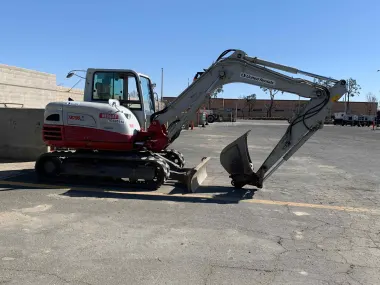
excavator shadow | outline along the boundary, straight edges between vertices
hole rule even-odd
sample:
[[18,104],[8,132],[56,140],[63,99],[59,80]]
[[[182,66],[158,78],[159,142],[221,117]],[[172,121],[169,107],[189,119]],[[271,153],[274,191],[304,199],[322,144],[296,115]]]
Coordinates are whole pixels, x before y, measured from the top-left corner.
[[162,188],[153,190],[136,187],[124,187],[119,184],[111,185],[108,183],[100,184],[95,181],[64,181],[64,183],[46,183],[41,184],[36,181],[33,170],[26,169],[15,171],[0,171],[0,192],[16,190],[48,189],[65,190],[59,195],[70,197],[107,198],[137,200],[166,201],[184,203],[198,203],[237,204],[239,201],[253,198],[256,189],[236,189],[231,186],[225,186],[203,185],[199,186],[194,193],[188,193],[186,188],[183,184],[172,181],[165,183]]
[[99,189],[83,190],[74,188],[61,194],[62,196],[80,198],[88,198],[117,199],[157,201],[162,201],[186,203],[225,204],[238,204],[240,200],[248,199],[252,199],[253,195],[256,190],[249,189],[243,190],[245,189],[238,190],[228,187],[219,186],[217,187],[203,187],[198,188],[196,193],[184,193],[183,188],[175,188],[168,193],[164,193],[155,191],[149,192],[142,192],[138,191],[134,192],[120,191],[110,191]]
[[[202,186],[198,187],[195,194],[197,195],[208,194],[212,195],[212,197],[217,198],[222,198],[224,197],[230,199],[237,199],[241,200],[248,199],[252,199],[257,189],[235,189],[234,187],[226,186],[214,186],[208,185],[206,186]],[[184,194],[183,189],[183,187],[174,185],[174,190],[170,191],[169,195],[174,194]]]
[[21,169],[19,170],[1,170],[0,173],[0,180],[13,179],[15,179],[15,177],[26,176],[26,175],[30,175],[31,171],[32,170],[26,169]]

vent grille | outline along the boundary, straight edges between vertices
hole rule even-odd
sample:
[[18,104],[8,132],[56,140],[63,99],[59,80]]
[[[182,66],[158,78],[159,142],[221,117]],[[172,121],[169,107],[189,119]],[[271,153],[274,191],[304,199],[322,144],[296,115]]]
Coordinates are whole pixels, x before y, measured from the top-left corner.
[[46,141],[59,141],[63,139],[63,127],[55,126],[44,126],[43,129],[43,139]]

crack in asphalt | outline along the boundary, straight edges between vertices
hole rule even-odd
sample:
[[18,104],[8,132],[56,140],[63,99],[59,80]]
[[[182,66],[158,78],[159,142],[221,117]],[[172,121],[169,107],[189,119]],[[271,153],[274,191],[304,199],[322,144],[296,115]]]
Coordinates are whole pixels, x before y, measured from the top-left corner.
[[213,272],[213,266],[211,265],[209,266],[208,267],[208,271],[205,277],[204,284],[205,285],[207,285],[208,281],[211,276]]
[[206,280],[205,285],[207,285],[208,280],[214,269],[215,268],[234,269],[245,270],[258,272],[262,272],[266,273],[273,274],[273,279],[267,282],[265,280],[264,283],[257,280],[255,281],[261,283],[254,283],[257,284],[268,284],[272,283],[277,273],[285,271],[286,270],[280,270],[272,269],[274,270],[266,269],[261,269],[249,267],[239,266],[233,266],[223,265],[213,264],[211,265],[210,266],[210,271],[208,275]]
[[[303,234],[307,232],[311,233],[311,238],[303,240],[309,243],[308,248],[301,249],[297,248],[297,242],[295,234],[291,235],[289,239],[282,236],[270,234],[262,230],[257,230],[239,229],[247,232],[251,232],[265,235],[282,247],[283,251],[275,255],[273,270],[265,269],[260,269],[240,267],[228,267],[231,268],[237,268],[249,270],[254,270],[269,273],[274,273],[271,281],[266,283],[270,284],[274,281],[278,272],[288,271],[295,272],[290,270],[279,269],[281,262],[281,256],[290,252],[307,252],[311,257],[323,252],[324,259],[339,264],[347,265],[347,270],[341,273],[345,274],[352,282],[345,281],[341,282],[334,280],[326,280],[311,278],[329,284],[345,284],[355,282],[358,284],[363,284],[353,276],[355,274],[354,269],[357,268],[380,269],[380,266],[368,266],[358,265],[354,263],[350,263],[342,252],[340,247],[341,243],[337,243],[336,247],[331,249],[320,248],[317,244],[324,244],[328,239],[332,239],[336,240],[340,238],[347,240],[347,247],[345,244],[343,250],[349,252],[356,248],[375,248],[379,249],[379,242],[375,238],[380,234],[376,222],[373,218],[373,215],[368,216],[372,219],[364,228],[356,226],[360,224],[362,215],[358,214],[350,213],[349,216],[350,221],[348,225],[346,221],[339,215],[337,211],[331,211],[335,218],[328,220],[324,220],[317,217],[312,217],[318,224],[313,226],[306,225],[305,227],[301,227],[298,231]],[[333,230],[333,235],[328,235],[325,230],[321,230],[321,235],[319,240],[312,240],[315,236],[312,232],[324,227],[326,227],[330,230]],[[358,238],[369,239],[362,244],[354,241],[355,236],[356,237],[355,233],[350,233],[349,230],[361,232]],[[288,248],[283,241],[292,241],[294,249]],[[336,254],[342,259],[339,261],[329,254]],[[285,205],[288,213],[292,214],[290,205]],[[303,259],[303,257],[296,257],[292,256],[291,259]],[[367,245],[368,241],[372,241],[372,245]],[[334,273],[328,275],[331,278]],[[281,219],[280,217],[274,219]]]
[[350,273],[347,273],[347,276],[354,281],[360,284],[361,285],[365,285],[353,277]]
[[[317,245],[318,242],[310,240],[305,240],[316,247],[315,248],[299,249],[296,248],[296,243],[295,236],[292,234],[291,239],[296,249],[288,249],[282,244],[285,239],[279,236],[277,242],[285,251],[278,254],[276,258],[275,264],[275,270],[278,270],[278,265],[280,258],[280,256],[288,252],[295,252],[310,251],[310,255],[315,255],[316,252],[330,252],[338,254],[342,258],[343,262],[341,262],[325,257],[326,259],[335,263],[343,264],[348,266],[347,272],[344,272],[346,276],[356,283],[363,285],[363,284],[353,276],[354,272],[354,268],[362,268],[379,269],[380,266],[365,266],[353,264],[348,262],[347,258],[341,253],[339,249],[328,249],[318,248]],[[315,230],[320,227],[327,226],[331,227],[332,226],[342,230],[342,232],[337,234],[337,237],[342,237],[348,240],[350,244],[348,251],[353,250],[356,246],[352,239],[354,237],[347,232],[348,229],[355,230],[363,232],[366,237],[371,240],[375,247],[371,246],[358,246],[364,248],[375,248],[380,249],[377,243],[369,233],[373,233],[378,230],[368,225],[367,229],[359,229],[353,226],[357,221],[357,217],[351,216],[350,215],[351,221],[348,227],[340,226],[338,224],[344,224],[342,219],[334,210],[333,212],[338,220],[331,222],[333,223],[316,218],[313,218],[317,221],[322,223],[313,227],[308,227],[298,230],[303,233],[306,232],[310,232]],[[319,280],[327,283],[328,284],[344,284],[331,280]],[[321,243],[323,244],[327,238],[331,238],[328,236],[322,238]],[[371,220],[372,226],[377,221]],[[291,257],[294,259],[301,259],[303,258]],[[380,232],[374,234],[378,235]]]
[[93,285],[93,284],[83,281],[72,279],[74,280],[69,280],[62,277],[55,273],[51,273],[40,271],[42,270],[28,269],[22,269],[8,268],[0,267],[0,270],[6,271],[25,272],[37,273],[41,275],[45,275],[58,278],[60,280],[66,283],[78,283],[86,285]]

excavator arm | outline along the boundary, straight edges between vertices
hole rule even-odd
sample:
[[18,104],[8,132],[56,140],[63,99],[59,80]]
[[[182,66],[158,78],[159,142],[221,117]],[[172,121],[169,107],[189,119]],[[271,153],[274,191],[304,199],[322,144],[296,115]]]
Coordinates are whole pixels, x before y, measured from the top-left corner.
[[[189,120],[197,111],[214,90],[230,83],[244,83],[294,94],[310,99],[300,112],[293,117],[284,135],[256,173],[253,170],[252,163],[248,152],[247,141],[248,132],[224,148],[220,156],[221,163],[232,179],[232,183],[235,187],[240,188],[248,184],[261,188],[264,182],[283,162],[287,160],[318,130],[322,128],[326,117],[331,109],[333,103],[337,101],[347,92],[345,80],[337,80],[306,72],[290,67],[262,60],[255,57],[250,57],[242,50],[226,50],[209,68],[197,74],[197,79],[187,88],[170,104],[162,110],[155,113],[151,118],[153,126],[164,128],[163,132],[170,144],[178,137],[182,129],[183,124]],[[300,74],[328,81],[334,85],[326,87],[305,79],[289,77],[273,69],[295,74]],[[230,56],[224,57],[228,52],[233,52]]]

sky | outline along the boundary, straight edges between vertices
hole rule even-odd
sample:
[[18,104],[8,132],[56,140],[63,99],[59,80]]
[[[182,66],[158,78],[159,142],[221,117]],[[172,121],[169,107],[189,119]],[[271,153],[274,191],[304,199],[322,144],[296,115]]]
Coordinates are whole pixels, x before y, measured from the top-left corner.
[[[294,67],[305,71],[339,79],[355,78],[361,87],[360,96],[353,97],[352,101],[365,101],[367,92],[371,92],[380,99],[380,48],[380,0],[370,0],[355,1],[330,0],[310,1],[306,0],[266,1],[247,0],[241,1],[207,0],[179,1],[169,0],[153,1],[107,0],[67,0],[63,1],[27,0],[2,1],[0,23],[0,63],[56,74],[58,84],[70,87],[76,83],[78,78],[65,79],[67,72],[73,69],[100,68],[117,68],[134,69],[149,76],[157,84],[156,91],[161,96],[161,69],[164,73],[163,96],[178,96],[197,72],[209,67],[225,49],[240,49],[251,56]],[[255,93],[258,98],[270,98],[256,86],[240,84],[224,85],[223,98],[235,98]],[[299,98],[291,94],[277,94],[277,99],[292,99]],[[76,87],[83,88],[83,81]]]

